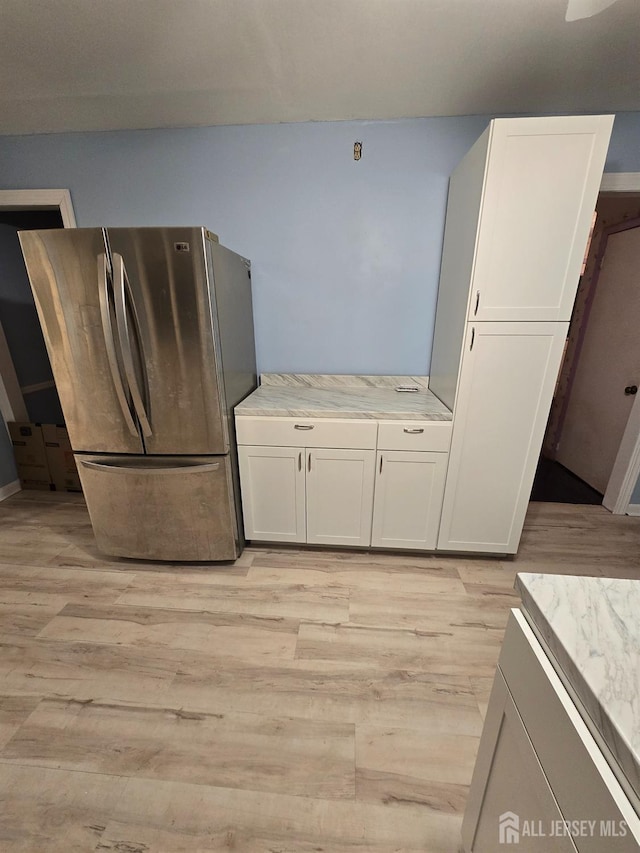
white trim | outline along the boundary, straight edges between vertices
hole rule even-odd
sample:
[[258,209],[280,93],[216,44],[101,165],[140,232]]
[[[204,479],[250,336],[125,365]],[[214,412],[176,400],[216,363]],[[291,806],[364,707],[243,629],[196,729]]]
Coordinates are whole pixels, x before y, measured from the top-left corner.
[[34,393],[56,387],[54,379],[46,381],[25,386],[21,386],[20,389],[22,395]]
[[26,210],[33,209],[59,208],[64,228],[76,228],[75,216],[70,193],[68,189],[33,189],[31,190],[0,190],[0,208],[6,208],[15,210],[22,209]]
[[629,504],[626,511],[626,515],[640,517],[640,504]]
[[29,421],[26,407],[2,325],[0,324],[0,411],[6,423],[10,421]]
[[640,474],[640,395],[636,395],[623,435],[609,479],[602,504],[614,514],[625,514],[634,488]]
[[21,485],[19,480],[16,480],[0,488],[0,501],[3,501],[8,498],[15,494],[21,490]]

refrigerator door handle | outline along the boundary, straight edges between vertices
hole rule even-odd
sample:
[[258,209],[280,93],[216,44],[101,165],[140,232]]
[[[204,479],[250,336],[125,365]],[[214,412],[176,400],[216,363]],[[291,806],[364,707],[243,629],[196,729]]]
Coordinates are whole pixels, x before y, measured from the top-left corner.
[[152,435],[152,430],[145,407],[135,371],[126,309],[126,299],[128,287],[128,282],[123,257],[115,252],[113,258],[114,282],[114,292],[117,328],[123,357],[123,363],[134,407],[139,420],[143,436],[148,437]]
[[100,461],[91,461],[80,458],[80,464],[86,468],[101,471],[124,472],[148,475],[161,474],[159,475],[185,473],[185,469],[197,469],[199,473],[206,473],[218,470],[220,466],[220,462],[210,463],[192,463],[184,465],[170,465],[166,467],[162,467],[158,465],[149,465],[144,463],[133,465],[124,465],[112,462],[108,460]]
[[109,303],[108,263],[106,254],[102,253],[97,257],[98,271],[98,281],[99,301],[103,332],[107,358],[118,402],[119,402],[126,425],[131,434],[138,437],[138,430],[132,417],[117,359]]

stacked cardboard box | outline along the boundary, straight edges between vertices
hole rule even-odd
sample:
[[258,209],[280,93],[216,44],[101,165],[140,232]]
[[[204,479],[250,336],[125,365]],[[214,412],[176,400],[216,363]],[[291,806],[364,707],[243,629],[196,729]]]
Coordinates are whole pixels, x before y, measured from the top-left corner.
[[41,428],[44,441],[51,480],[57,491],[81,491],[81,486],[73,453],[66,428],[60,425],[42,424]]
[[18,473],[22,487],[26,489],[39,489],[48,490],[52,488],[46,450],[40,425],[26,422],[10,422],[8,426],[13,446]]
[[81,486],[73,454],[66,429],[59,425],[18,422],[13,422],[8,424],[19,476],[23,488],[68,491],[81,491]]

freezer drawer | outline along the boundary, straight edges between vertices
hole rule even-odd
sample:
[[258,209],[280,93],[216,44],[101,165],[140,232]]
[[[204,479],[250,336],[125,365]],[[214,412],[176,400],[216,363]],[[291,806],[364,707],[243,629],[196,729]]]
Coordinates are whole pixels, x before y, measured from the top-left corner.
[[211,561],[235,559],[239,553],[237,527],[232,491],[230,460],[228,456],[188,457],[112,456],[76,454],[79,472],[98,547],[107,554],[124,557],[154,560],[181,561]]

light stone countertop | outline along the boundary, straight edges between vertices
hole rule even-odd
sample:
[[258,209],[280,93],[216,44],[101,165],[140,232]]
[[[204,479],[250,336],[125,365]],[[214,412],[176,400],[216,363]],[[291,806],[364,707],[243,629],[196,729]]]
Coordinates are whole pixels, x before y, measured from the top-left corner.
[[[261,386],[235,408],[236,416],[304,417],[327,418],[365,418],[375,419],[452,421],[452,413],[428,388],[428,377],[277,374],[264,374],[261,378]],[[394,389],[399,386],[418,387],[418,392],[399,392]]]
[[640,798],[640,583],[636,580],[519,573],[515,585],[521,596],[524,614],[545,645],[559,673],[574,691],[624,777],[636,797]]

